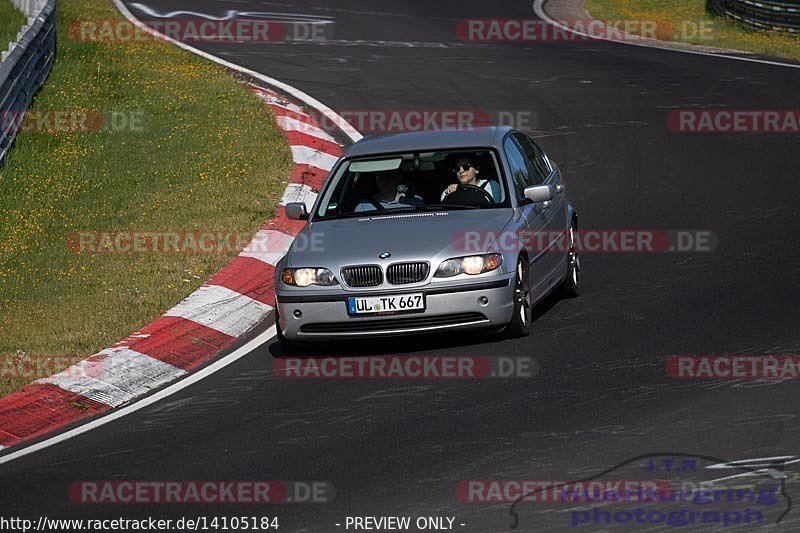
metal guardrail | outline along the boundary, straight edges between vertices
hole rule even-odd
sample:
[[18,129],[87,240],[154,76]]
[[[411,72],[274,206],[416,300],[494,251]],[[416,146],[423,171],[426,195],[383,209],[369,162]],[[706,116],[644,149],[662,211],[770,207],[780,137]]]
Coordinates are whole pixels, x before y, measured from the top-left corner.
[[9,151],[29,105],[49,74],[55,57],[56,43],[56,0],[13,0],[14,5],[28,17],[28,22],[22,29],[15,43],[11,43],[9,51],[2,53],[0,64],[0,165]]
[[14,6],[20,11],[27,17],[32,17],[38,14],[42,7],[44,3],[40,0],[11,0]]
[[727,16],[753,28],[772,30],[795,33],[800,33],[800,1],[782,0],[707,0],[707,10],[717,14]]

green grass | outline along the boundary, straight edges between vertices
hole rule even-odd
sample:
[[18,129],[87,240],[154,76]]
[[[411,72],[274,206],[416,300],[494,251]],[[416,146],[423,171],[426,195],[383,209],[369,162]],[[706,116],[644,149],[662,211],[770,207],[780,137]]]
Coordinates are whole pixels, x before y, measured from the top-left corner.
[[[752,30],[726,18],[710,15],[705,8],[705,0],[585,0],[586,7],[593,17],[603,20],[648,20],[663,21],[659,28],[668,28],[673,31],[659,32],[659,38],[702,45],[735,49],[800,61],[800,36],[794,36],[776,32]],[[706,33],[694,32],[700,27],[709,29]]]
[[[59,133],[21,132],[0,173],[0,368],[7,368],[12,357],[23,355],[41,360],[55,359],[62,368],[67,357],[78,360],[107,347],[153,320],[194,290],[237,252],[218,254],[189,253],[79,254],[67,247],[69,233],[76,231],[167,231],[220,230],[252,234],[273,214],[291,170],[291,154],[265,106],[226,70],[169,45],[151,40],[144,42],[79,42],[67,30],[75,20],[121,19],[108,0],[58,0],[58,59],[42,91],[36,97],[31,111],[95,110],[108,117],[111,112],[140,114],[142,130]],[[32,380],[0,376],[0,395]]]
[[0,0],[0,49],[4,51],[8,49],[8,43],[16,40],[16,35],[24,24],[26,20],[23,14],[15,8],[10,0]]

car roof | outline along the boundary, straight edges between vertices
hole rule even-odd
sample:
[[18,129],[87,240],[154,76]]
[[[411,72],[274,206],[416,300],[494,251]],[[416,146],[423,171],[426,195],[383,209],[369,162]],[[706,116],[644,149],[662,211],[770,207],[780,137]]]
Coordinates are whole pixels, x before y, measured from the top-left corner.
[[390,153],[424,151],[444,149],[474,148],[483,147],[501,148],[502,141],[506,134],[514,129],[509,126],[493,126],[470,129],[458,130],[441,130],[408,132],[370,137],[365,138],[359,141],[346,150],[344,157],[358,157]]

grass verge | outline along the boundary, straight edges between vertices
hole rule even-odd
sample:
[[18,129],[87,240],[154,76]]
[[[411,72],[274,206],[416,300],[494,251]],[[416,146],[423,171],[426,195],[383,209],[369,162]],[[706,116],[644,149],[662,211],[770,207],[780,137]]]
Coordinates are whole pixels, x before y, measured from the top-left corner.
[[[666,22],[672,30],[671,40],[693,44],[742,50],[764,55],[779,57],[800,61],[800,36],[794,36],[776,32],[752,30],[726,18],[712,15],[705,10],[705,0],[585,0],[586,8],[593,17],[602,20],[642,20]],[[663,32],[659,32],[659,37],[664,39]]]
[[[77,20],[122,20],[110,1],[59,0],[57,28],[59,37],[56,63],[28,116],[48,119],[27,123],[0,172],[0,396],[108,346],[156,318],[195,289],[238,252],[230,250],[219,253],[77,253],[68,246],[69,235],[77,231],[126,231],[179,232],[211,230],[251,235],[274,213],[291,169],[291,154],[266,107],[225,69],[155,39],[89,43],[70,34],[69,27]],[[52,118],[67,110],[75,115],[93,117],[78,128],[62,128]]]
[[4,51],[7,50],[9,42],[16,40],[16,36],[20,29],[25,24],[26,20],[23,14],[15,8],[10,0],[0,0],[0,49]]

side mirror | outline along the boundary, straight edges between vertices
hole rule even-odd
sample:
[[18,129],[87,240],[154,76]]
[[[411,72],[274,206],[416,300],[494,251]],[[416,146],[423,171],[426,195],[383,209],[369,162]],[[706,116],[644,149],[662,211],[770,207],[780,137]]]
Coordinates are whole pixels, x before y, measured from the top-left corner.
[[525,188],[524,193],[525,198],[535,203],[545,202],[551,200],[553,196],[550,186],[546,185],[539,185],[537,186],[530,186]]
[[301,202],[292,202],[286,204],[285,208],[285,212],[288,219],[293,220],[307,220],[309,216],[306,207],[305,203]]

